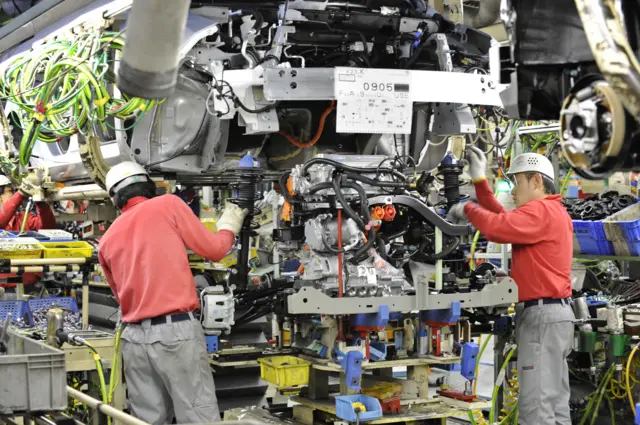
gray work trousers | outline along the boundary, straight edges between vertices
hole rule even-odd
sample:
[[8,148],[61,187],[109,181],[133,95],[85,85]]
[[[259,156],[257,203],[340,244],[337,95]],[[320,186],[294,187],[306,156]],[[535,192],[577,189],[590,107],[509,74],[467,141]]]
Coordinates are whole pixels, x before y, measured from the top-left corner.
[[518,345],[518,361],[517,365],[519,380],[519,425],[571,425],[569,402],[570,392],[567,358],[573,349],[574,337],[574,323],[575,317],[571,306],[567,303],[557,304],[538,305],[525,308],[523,304],[518,304],[516,308],[516,341]]
[[191,320],[164,324],[152,325],[148,319],[137,325],[129,324],[122,333],[122,351],[124,368],[132,414],[139,419],[154,425],[171,424],[175,414],[177,424],[209,423],[220,420],[212,372],[208,360],[203,329],[197,320]]

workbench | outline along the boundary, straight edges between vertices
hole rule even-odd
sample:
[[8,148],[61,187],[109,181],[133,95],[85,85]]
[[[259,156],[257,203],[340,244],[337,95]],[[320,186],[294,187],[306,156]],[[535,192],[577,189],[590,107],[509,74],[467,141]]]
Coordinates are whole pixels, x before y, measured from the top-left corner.
[[[410,404],[402,403],[403,412],[395,415],[386,415],[376,420],[365,422],[372,425],[387,424],[406,423],[418,421],[439,420],[442,425],[446,425],[447,419],[453,417],[464,418],[468,418],[468,409],[459,408],[444,404],[439,399],[432,399],[430,400],[422,400],[418,403]],[[313,425],[314,421],[331,416],[336,417],[335,399],[319,400],[312,400],[302,397],[292,397],[291,401],[298,404],[293,407],[294,419],[306,425]]]

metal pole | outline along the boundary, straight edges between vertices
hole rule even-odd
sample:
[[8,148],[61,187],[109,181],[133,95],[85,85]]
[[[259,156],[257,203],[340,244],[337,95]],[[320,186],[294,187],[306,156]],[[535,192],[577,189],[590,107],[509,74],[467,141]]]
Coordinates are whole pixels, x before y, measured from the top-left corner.
[[120,422],[125,425],[151,425],[146,422],[140,420],[134,417],[103,403],[102,402],[79,391],[78,391],[71,387],[66,387],[68,396],[86,405],[90,408],[95,409],[104,414]]
[[[441,291],[443,287],[443,260],[441,259],[436,261],[436,270],[435,291]],[[438,254],[442,251],[442,246],[443,242],[442,231],[436,227],[435,230],[435,253]]]
[[55,265],[78,264],[86,264],[86,258],[51,258],[47,259],[14,259],[10,260],[10,266],[21,266],[44,265]]

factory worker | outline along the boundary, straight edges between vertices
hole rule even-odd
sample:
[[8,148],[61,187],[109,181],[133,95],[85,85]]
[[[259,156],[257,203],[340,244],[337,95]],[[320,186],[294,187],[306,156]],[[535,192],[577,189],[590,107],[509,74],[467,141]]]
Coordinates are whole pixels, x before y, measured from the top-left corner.
[[482,151],[472,146],[468,151],[470,174],[473,180],[479,205],[471,202],[455,205],[448,215],[452,220],[468,219],[490,242],[512,244],[512,265],[511,276],[519,287],[519,302],[516,308],[516,336],[520,387],[519,398],[519,425],[571,425],[569,402],[570,393],[568,365],[566,359],[572,349],[575,317],[570,302],[572,287],[570,278],[573,253],[573,228],[571,219],[561,202],[561,195],[555,195],[553,166],[545,156],[534,153],[525,153],[514,158],[508,173],[514,184],[512,196],[516,205],[516,210],[507,211],[495,198],[485,176],[487,161]]
[[113,167],[106,176],[106,188],[114,203],[122,212],[100,240],[99,260],[109,285],[120,304],[123,322],[127,324],[122,334],[122,351],[125,374],[132,413],[141,420],[156,425],[171,423],[175,415],[177,423],[209,423],[220,420],[212,373],[208,360],[203,329],[193,313],[200,308],[187,255],[186,248],[211,261],[220,261],[230,250],[248,212],[233,205],[227,207],[217,224],[218,233],[212,233],[203,225],[184,201],[173,195],[155,196],[155,186],[143,167],[133,162],[123,162]]
[[5,175],[0,175],[0,228],[9,231],[15,232],[20,231],[26,214],[26,218],[25,231],[36,231],[42,229],[56,229],[56,220],[52,210],[46,202],[35,202],[37,215],[27,212],[17,212],[18,208],[22,205],[25,199],[33,195],[39,190],[37,179],[33,176],[25,177],[16,192],[11,182]]

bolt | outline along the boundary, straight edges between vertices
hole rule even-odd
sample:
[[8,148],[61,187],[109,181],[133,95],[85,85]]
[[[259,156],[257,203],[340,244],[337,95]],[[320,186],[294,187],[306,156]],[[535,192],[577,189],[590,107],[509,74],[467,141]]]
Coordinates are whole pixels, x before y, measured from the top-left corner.
[[296,82],[292,82],[290,85],[290,86],[292,89],[296,89],[297,88],[297,84]]
[[487,91],[486,90],[485,88],[482,88],[481,91],[483,94]]
[[484,83],[485,81],[484,77],[481,77],[481,83]]
[[489,81],[488,82],[488,87],[493,89],[494,87],[495,89],[495,85],[493,81],[491,80]]
[[293,70],[291,72],[291,77],[296,77],[297,75],[297,71]]
[[261,116],[264,121],[270,121],[271,119],[269,115],[267,114],[262,114]]
[[280,77],[284,77],[285,73],[285,71],[281,70],[280,69],[279,74]]

